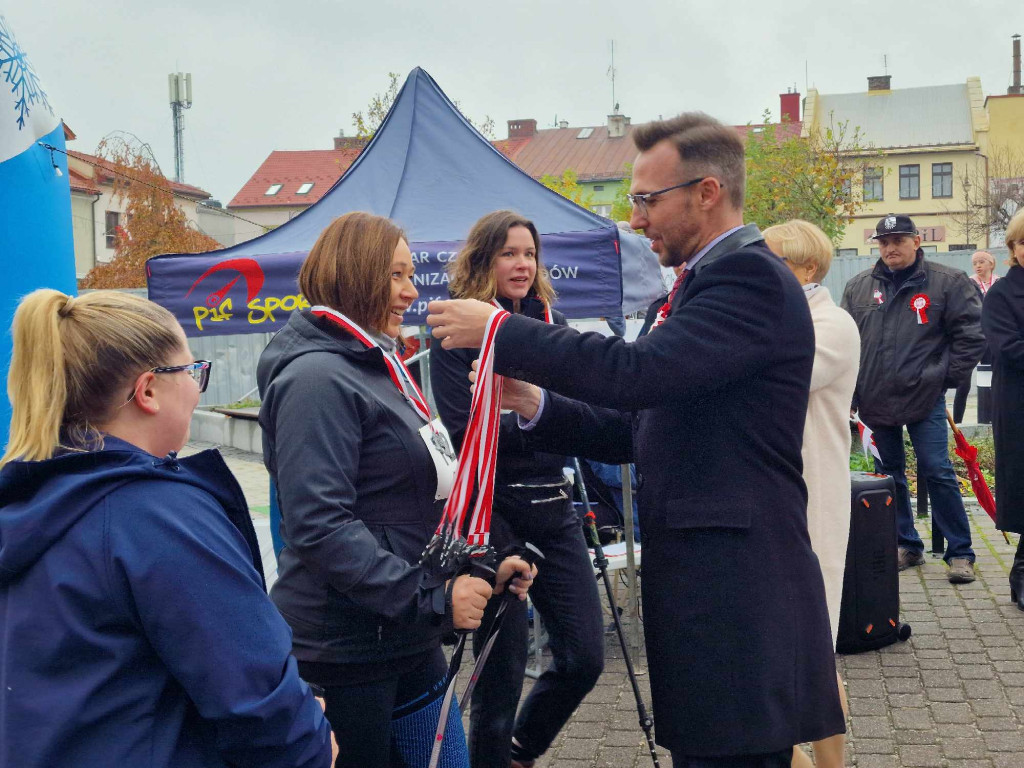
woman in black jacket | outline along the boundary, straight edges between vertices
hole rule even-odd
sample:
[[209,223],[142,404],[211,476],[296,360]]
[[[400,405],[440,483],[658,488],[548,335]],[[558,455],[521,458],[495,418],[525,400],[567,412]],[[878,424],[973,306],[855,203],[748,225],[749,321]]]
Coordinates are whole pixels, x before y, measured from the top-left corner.
[[[416,768],[426,767],[440,710],[447,669],[440,638],[451,629],[477,629],[492,590],[486,581],[466,575],[457,576],[420,565],[420,556],[438,524],[454,472],[454,455],[436,448],[440,435],[420,394],[395,352],[404,312],[418,295],[411,279],[415,269],[403,232],[386,218],[352,212],[334,221],[321,235],[302,266],[298,280],[303,295],[314,307],[295,313],[262,354],[258,368],[265,463],[276,485],[285,543],[271,597],[293,630],[293,649],[303,678],[325,689],[326,715],[342,744],[336,768],[382,768],[395,763]],[[440,766],[451,768],[468,766],[458,707],[452,707]],[[530,566],[516,557],[499,565],[495,593],[515,573],[532,578]],[[510,588],[525,599],[526,583]]]
[[[553,662],[538,680],[515,718],[527,661],[528,621],[523,604],[510,611],[471,700],[470,752],[473,768],[504,768],[511,765],[527,768],[546,750],[579,703],[596,682],[603,668],[603,630],[599,596],[581,525],[571,503],[571,490],[563,474],[565,456],[539,453],[527,448],[515,414],[503,415],[499,440],[491,543],[499,550],[529,541],[546,555],[531,596],[549,634]],[[549,307],[555,295],[540,259],[540,239],[533,223],[511,211],[496,211],[481,218],[473,227],[451,270],[452,296],[489,301],[509,311],[564,325],[566,318]],[[438,342],[431,346],[430,369],[433,392],[442,419],[457,447],[466,429],[471,398],[468,375],[477,350],[446,350]],[[488,627],[494,605],[486,611],[483,627]],[[482,633],[478,633],[474,649],[479,650]]]
[[[1011,220],[1006,232],[1010,268],[1005,278],[992,285],[986,296],[982,313],[982,327],[992,356],[993,374],[992,387],[997,525],[998,529],[1024,534],[1024,434],[1024,210],[1020,210]],[[1024,611],[1024,535],[1021,535],[1010,575],[1011,599]]]

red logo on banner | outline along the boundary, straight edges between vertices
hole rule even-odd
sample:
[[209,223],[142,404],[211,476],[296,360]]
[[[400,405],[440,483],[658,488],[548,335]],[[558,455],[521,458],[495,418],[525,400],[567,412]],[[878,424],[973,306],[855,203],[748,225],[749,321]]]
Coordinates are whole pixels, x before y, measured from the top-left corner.
[[216,307],[240,279],[244,278],[247,291],[247,304],[255,299],[264,283],[265,277],[262,269],[256,260],[247,258],[227,259],[211,267],[196,280],[185,295],[186,299],[200,283],[212,274],[225,270],[233,270],[239,273],[219,290],[212,293],[207,297],[205,302],[208,307]]

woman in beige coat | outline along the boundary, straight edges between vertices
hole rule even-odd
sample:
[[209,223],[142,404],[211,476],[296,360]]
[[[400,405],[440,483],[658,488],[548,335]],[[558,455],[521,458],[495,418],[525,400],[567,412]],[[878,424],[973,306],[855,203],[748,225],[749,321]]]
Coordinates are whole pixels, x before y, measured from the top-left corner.
[[[857,377],[860,355],[860,339],[856,325],[851,316],[835,304],[827,288],[820,284],[830,268],[834,245],[819,228],[805,221],[794,220],[766,229],[763,233],[769,248],[784,260],[803,286],[812,315],[816,347],[803,443],[804,476],[808,492],[807,518],[812,547],[818,557],[823,576],[834,645],[838,626],[846,552],[849,534],[851,489],[849,463],[851,436],[849,425],[850,408]],[[843,734],[813,744],[817,768],[830,768],[843,766]],[[794,751],[794,766],[811,765],[805,754],[798,749]]]

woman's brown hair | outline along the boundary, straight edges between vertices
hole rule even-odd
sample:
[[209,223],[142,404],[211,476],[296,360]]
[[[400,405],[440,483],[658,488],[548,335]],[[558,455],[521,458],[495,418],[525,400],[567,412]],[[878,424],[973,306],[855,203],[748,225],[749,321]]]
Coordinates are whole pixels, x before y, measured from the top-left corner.
[[364,212],[350,212],[336,219],[322,232],[301,267],[298,280],[303,297],[312,305],[324,305],[344,314],[366,329],[380,332],[386,327],[391,299],[391,285],[390,272],[395,250],[400,240],[406,240],[404,232],[389,219]]
[[551,305],[557,297],[546,269],[541,262],[541,247],[540,238],[533,222],[513,211],[500,210],[488,214],[479,219],[472,228],[465,244],[449,267],[451,293],[456,298],[468,298],[486,301],[494,300],[497,291],[493,267],[494,260],[505,244],[509,230],[513,227],[520,226],[526,227],[531,233],[535,247],[537,267],[536,274],[530,293]]
[[103,443],[97,427],[107,421],[128,396],[132,379],[150,368],[168,365],[182,345],[180,326],[169,311],[141,297],[115,291],[95,291],[76,298],[54,290],[41,289],[24,296],[16,310],[12,324],[13,352],[8,379],[8,394],[13,407],[9,441],[0,466],[14,459],[37,461],[51,458],[65,439],[69,448]]

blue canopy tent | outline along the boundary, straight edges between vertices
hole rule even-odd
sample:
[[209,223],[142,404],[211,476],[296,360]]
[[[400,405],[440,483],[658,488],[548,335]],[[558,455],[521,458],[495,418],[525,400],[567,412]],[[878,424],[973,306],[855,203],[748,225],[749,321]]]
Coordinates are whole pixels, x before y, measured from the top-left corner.
[[462,115],[426,72],[418,67],[411,72],[379,131],[345,174],[323,198],[300,215],[264,235],[231,248],[200,254],[159,256],[148,261],[149,297],[172,311],[191,337],[275,331],[284,325],[290,310],[306,305],[295,284],[299,266],[323,229],[334,219],[349,211],[366,211],[391,218],[406,230],[416,263],[419,300],[406,315],[407,324],[423,323],[429,300],[447,297],[447,263],[454,257],[473,223],[483,214],[501,208],[514,209],[535,222],[542,237],[542,258],[560,295],[557,307],[571,318],[610,316],[643,308],[663,289],[657,260],[644,239],[575,204],[535,181],[494,148]]

